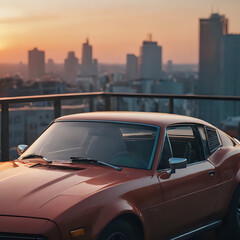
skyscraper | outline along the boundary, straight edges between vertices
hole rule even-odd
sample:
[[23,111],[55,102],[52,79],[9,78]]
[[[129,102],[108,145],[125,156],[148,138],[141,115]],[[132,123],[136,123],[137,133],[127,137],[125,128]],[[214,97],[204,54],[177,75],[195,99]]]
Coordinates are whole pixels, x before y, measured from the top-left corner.
[[97,63],[96,59],[93,64],[92,51],[92,47],[93,46],[89,45],[89,38],[88,40],[87,38],[86,43],[83,43],[82,52],[82,58],[81,71],[81,75],[84,76],[90,76],[95,74],[97,67],[96,65]]
[[223,37],[223,46],[222,71],[222,76],[223,94],[226,95],[240,96],[240,34],[229,34]]
[[45,66],[45,70],[47,73],[51,73],[52,74],[56,72],[56,67],[55,63],[53,59],[49,58],[47,61],[46,65]]
[[93,59],[93,74],[96,75],[97,75],[98,71],[98,60],[97,59]]
[[35,48],[32,50],[28,51],[28,66],[29,78],[31,79],[35,79],[41,77],[45,74],[45,53],[44,51],[40,51],[36,48]]
[[[227,95],[236,96],[240,96],[240,34],[228,34],[223,37],[223,47],[222,56],[223,54],[222,63],[222,94]],[[225,116],[236,116],[240,115],[240,106],[238,102],[233,102],[235,103],[229,103],[225,104]]]
[[137,78],[138,74],[138,58],[133,54],[127,54],[127,58],[126,71],[126,76],[128,80],[132,80]]
[[140,73],[140,77],[148,79],[151,79],[156,80],[160,78],[162,73],[162,47],[157,45],[159,43],[152,41],[150,38],[149,41],[144,41],[142,46],[140,49],[139,65]]
[[[223,36],[227,34],[228,30],[228,21],[225,16],[214,13],[207,19],[200,19],[200,37],[199,60],[199,82],[197,90],[197,94],[210,95],[218,95],[222,93],[221,78],[222,49],[223,43]],[[201,101],[199,104],[199,117],[212,123],[218,126],[221,120],[221,104],[217,102],[211,101]]]
[[67,82],[72,83],[76,78],[78,74],[79,64],[78,58],[75,57],[75,53],[73,52],[68,52],[68,57],[65,59],[64,63],[65,79]]
[[173,64],[172,60],[168,60],[166,67],[166,72],[168,73],[172,73],[173,69]]
[[220,84],[221,74],[222,45],[223,36],[227,34],[228,30],[228,19],[226,19],[224,15],[220,15],[216,13],[211,15],[209,19],[200,19],[200,39],[199,62],[199,83],[198,94],[221,94],[221,86]]

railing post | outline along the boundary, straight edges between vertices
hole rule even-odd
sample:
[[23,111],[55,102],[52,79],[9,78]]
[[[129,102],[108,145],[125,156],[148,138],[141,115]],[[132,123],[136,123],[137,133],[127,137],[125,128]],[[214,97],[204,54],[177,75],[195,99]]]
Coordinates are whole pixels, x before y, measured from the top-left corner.
[[54,99],[54,117],[55,119],[61,116],[61,100],[60,99],[56,99],[55,101]]
[[89,97],[89,111],[92,112],[94,111],[94,101],[93,97]]
[[169,100],[169,113],[172,113],[173,115],[174,111],[174,100],[175,99],[171,98]]
[[110,96],[106,95],[105,96],[105,111],[110,111],[111,109],[111,105]]
[[4,103],[2,104],[1,121],[1,161],[8,161],[9,159],[9,107],[8,103]]

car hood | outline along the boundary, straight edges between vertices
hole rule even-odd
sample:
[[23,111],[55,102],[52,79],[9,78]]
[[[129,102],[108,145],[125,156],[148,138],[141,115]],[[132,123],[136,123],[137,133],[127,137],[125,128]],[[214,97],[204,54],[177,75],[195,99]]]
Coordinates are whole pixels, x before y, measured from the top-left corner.
[[24,164],[17,162],[4,162],[0,164],[0,215],[29,216],[33,217],[53,219],[59,215],[65,210],[76,204],[80,201],[103,189],[118,183],[124,178],[124,173],[110,168],[101,166],[83,165],[76,167],[71,167],[67,165],[62,165],[40,166],[28,167],[34,164]]

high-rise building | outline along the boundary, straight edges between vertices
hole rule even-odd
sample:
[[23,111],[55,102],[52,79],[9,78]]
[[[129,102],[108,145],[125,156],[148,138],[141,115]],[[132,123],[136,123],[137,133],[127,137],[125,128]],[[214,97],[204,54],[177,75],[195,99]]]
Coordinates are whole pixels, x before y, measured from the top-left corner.
[[240,96],[240,34],[229,34],[223,37],[223,48],[222,69],[222,83],[223,89],[222,93],[225,95]]
[[139,65],[140,73],[140,77],[148,79],[152,79],[156,80],[161,78],[162,72],[162,47],[157,45],[159,44],[158,43],[153,41],[151,39],[148,41],[144,41],[142,46],[140,49]]
[[[240,34],[228,34],[223,37],[223,47],[222,56],[223,54],[222,63],[222,94],[227,95],[236,96],[240,96]],[[236,102],[237,103],[227,103],[224,108],[225,116],[238,116],[240,115],[240,104]]]
[[126,76],[128,80],[132,80],[137,78],[138,74],[138,58],[133,54],[127,54],[127,58],[126,71]]
[[97,59],[93,59],[93,74],[96,75],[97,75],[98,71],[98,60]]
[[56,65],[53,59],[49,58],[47,61],[46,66],[46,71],[47,73],[51,73],[52,74],[56,72]]
[[223,36],[227,34],[228,30],[228,19],[226,19],[224,15],[220,15],[214,12],[208,19],[200,19],[200,39],[199,62],[199,83],[198,94],[215,94],[217,95],[221,93],[220,78],[221,80],[221,68],[222,50],[222,46]]
[[36,48],[35,48],[32,50],[28,51],[28,64],[29,78],[31,79],[35,79],[41,77],[45,74],[45,52],[43,51],[41,51]]
[[71,51],[72,52],[68,52],[68,57],[65,59],[64,64],[65,80],[70,83],[73,83],[75,80],[78,74],[79,65],[79,61],[77,57],[76,59],[75,53]]
[[[200,19],[200,37],[199,60],[199,80],[197,90],[197,94],[210,95],[217,95],[221,94],[222,90],[221,81],[221,70],[222,56],[223,36],[228,33],[228,21],[225,16],[214,13],[207,19]],[[220,114],[221,105],[219,102],[209,101],[199,101],[199,117],[212,123],[218,126],[221,120],[221,112]]]
[[167,64],[166,65],[166,72],[168,73],[172,73],[173,69],[173,64],[172,60],[168,60]]
[[96,74],[97,67],[97,63],[96,58],[93,63],[92,52],[92,47],[89,43],[89,41],[87,38],[86,43],[83,43],[82,52],[82,58],[81,71],[81,75],[84,76],[91,76]]

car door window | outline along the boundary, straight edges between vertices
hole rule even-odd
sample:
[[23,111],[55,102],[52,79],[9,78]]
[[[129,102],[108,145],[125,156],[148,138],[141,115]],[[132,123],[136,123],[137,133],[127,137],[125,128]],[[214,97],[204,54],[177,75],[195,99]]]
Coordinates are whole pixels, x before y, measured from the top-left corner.
[[208,127],[206,127],[206,132],[208,144],[209,149],[210,153],[211,154],[215,152],[221,145],[221,143],[217,132],[216,129]]
[[210,151],[208,145],[206,133],[205,128],[204,126],[198,126],[198,130],[202,141],[203,149],[205,156],[206,160],[210,155]]
[[[164,169],[168,167],[169,169],[168,161],[170,157],[183,158],[187,158],[187,164],[191,164],[206,160],[205,153],[203,147],[202,137],[201,136],[197,125],[182,125],[180,126],[172,126],[167,128],[166,135],[166,139],[164,143],[160,162],[159,169]],[[169,143],[169,148],[168,146]]]

